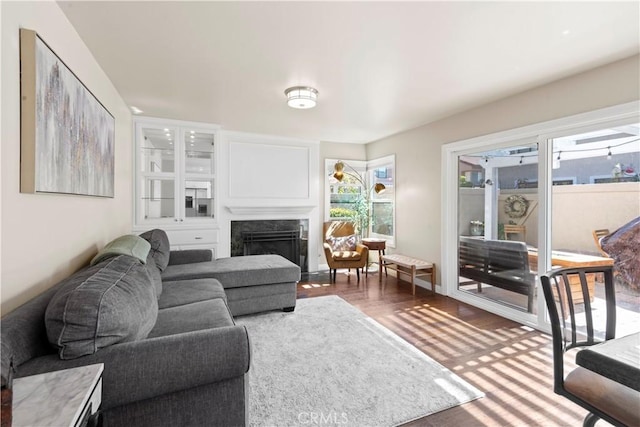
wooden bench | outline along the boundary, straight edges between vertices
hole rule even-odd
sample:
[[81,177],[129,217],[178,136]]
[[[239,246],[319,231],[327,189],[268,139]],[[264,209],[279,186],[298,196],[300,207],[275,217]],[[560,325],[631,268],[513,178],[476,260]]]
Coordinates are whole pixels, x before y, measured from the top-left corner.
[[[411,276],[412,294],[415,295],[415,278],[417,277],[430,275],[431,279],[431,290],[435,295],[435,287],[436,269],[435,264],[426,261],[399,254],[381,255],[381,268],[390,269],[395,270],[398,274],[403,273]],[[381,273],[379,277],[381,281]]]
[[478,287],[478,292],[482,292],[482,283],[487,284],[520,294],[526,295],[528,299],[527,304],[527,311],[532,313],[535,296],[535,275],[530,272],[527,247],[524,242],[474,239],[461,236],[459,250],[459,275],[472,280]]

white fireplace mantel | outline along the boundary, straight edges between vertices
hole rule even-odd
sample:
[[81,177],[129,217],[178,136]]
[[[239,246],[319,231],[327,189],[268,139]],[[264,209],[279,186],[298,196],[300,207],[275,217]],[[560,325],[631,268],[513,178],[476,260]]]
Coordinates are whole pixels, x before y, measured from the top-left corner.
[[285,217],[288,215],[302,215],[311,213],[315,206],[308,205],[306,206],[241,206],[237,205],[235,206],[226,206],[227,210],[234,215],[277,215]]

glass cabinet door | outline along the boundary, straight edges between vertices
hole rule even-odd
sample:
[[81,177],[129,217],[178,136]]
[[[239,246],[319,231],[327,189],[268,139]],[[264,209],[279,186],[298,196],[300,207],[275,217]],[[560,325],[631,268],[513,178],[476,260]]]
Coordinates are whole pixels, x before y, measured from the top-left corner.
[[169,128],[142,126],[139,132],[139,166],[141,180],[139,198],[139,207],[144,220],[172,219],[176,217],[175,204],[176,158],[176,129]]
[[171,223],[177,225],[201,223],[207,220],[211,222],[215,217],[216,208],[215,199],[215,170],[216,166],[215,147],[215,138],[216,128],[205,124],[148,118],[137,118],[135,127],[136,137],[136,225],[162,224],[167,225]]
[[184,194],[184,216],[185,220],[214,217],[214,180],[215,176],[214,139],[214,134],[209,132],[189,129],[183,130],[184,176],[182,183],[182,190]]

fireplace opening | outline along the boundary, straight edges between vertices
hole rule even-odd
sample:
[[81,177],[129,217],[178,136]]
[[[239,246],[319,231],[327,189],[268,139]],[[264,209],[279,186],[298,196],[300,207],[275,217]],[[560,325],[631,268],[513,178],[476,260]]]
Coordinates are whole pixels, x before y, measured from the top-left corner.
[[231,221],[231,256],[237,256],[271,254],[278,254],[300,266],[302,272],[308,272],[307,254],[308,250],[308,220],[253,220],[249,221]]

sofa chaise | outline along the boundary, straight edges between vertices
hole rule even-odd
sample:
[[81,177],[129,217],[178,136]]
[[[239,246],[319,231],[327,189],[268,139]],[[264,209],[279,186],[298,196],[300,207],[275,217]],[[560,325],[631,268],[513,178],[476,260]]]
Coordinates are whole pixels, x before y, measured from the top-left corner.
[[4,385],[10,372],[19,377],[97,363],[104,363],[101,413],[104,426],[240,426],[248,424],[248,374],[251,354],[249,337],[245,328],[234,323],[233,314],[244,314],[273,309],[293,310],[295,303],[295,283],[292,291],[290,283],[299,281],[300,267],[279,256],[270,255],[214,261],[201,251],[170,251],[166,234],[161,230],[152,230],[139,236],[123,236],[105,247],[87,266],[7,315],[1,320],[1,378]]

